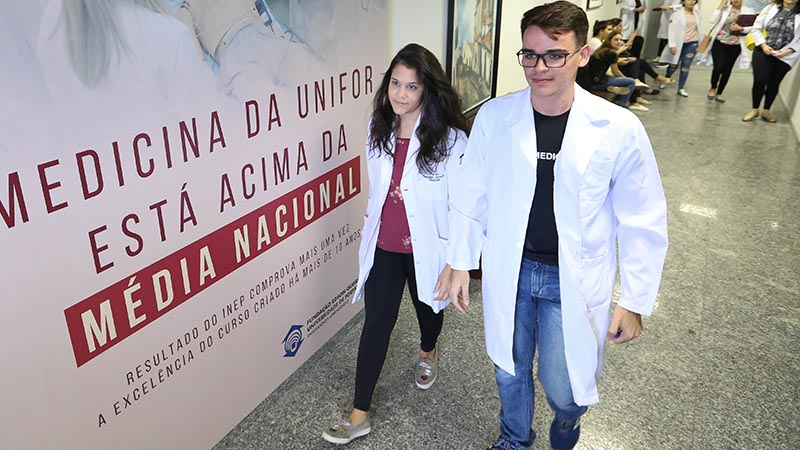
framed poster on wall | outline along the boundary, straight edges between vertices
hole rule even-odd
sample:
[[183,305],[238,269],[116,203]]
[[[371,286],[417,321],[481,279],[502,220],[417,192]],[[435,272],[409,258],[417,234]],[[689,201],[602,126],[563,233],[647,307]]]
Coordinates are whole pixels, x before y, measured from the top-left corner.
[[474,115],[482,104],[496,95],[500,21],[501,0],[449,0],[448,33],[446,68],[455,89],[461,99],[465,114],[469,116]]
[[[586,9],[589,10],[599,8],[603,5],[603,0],[587,0]],[[617,3],[619,3],[619,0],[617,0]]]

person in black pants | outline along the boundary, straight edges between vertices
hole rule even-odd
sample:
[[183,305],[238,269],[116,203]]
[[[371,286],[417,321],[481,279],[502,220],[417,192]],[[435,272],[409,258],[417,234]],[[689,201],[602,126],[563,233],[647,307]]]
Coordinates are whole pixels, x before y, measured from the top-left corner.
[[348,415],[321,433],[324,440],[337,444],[345,444],[371,431],[369,412],[372,398],[385,359],[406,283],[416,311],[421,337],[415,368],[414,384],[425,391],[433,385],[437,377],[438,352],[437,341],[443,325],[443,309],[448,305],[450,268],[446,263],[448,244],[449,183],[466,146],[467,123],[462,113],[461,103],[441,65],[431,52],[418,44],[408,44],[393,58],[376,93],[369,127],[366,163],[369,185],[369,194],[359,250],[359,272],[354,301],[365,300],[365,317],[358,350],[353,407]]
[[737,21],[740,14],[754,14],[752,9],[742,5],[742,0],[722,0],[711,16],[711,22],[715,24],[710,34],[715,37],[711,49],[711,54],[713,61],[713,67],[710,84],[710,89],[707,95],[707,99],[722,103],[726,102],[722,95],[735,63],[741,52],[741,41],[743,37],[750,29],[741,26]]
[[713,61],[713,68],[711,78],[711,87],[707,95],[708,100],[715,100],[720,103],[724,103],[725,99],[722,95],[731,74],[734,65],[741,52],[741,47],[738,42],[732,45],[723,43],[719,40],[715,40],[711,49]]
[[[754,39],[755,44],[752,63],[753,72],[752,101],[752,110],[743,117],[743,121],[748,122],[758,117],[761,100],[764,99],[764,108],[760,115],[763,120],[772,123],[777,122],[770,110],[771,106],[777,95],[781,81],[797,61],[800,50],[800,5],[797,0],[776,0],[764,8],[756,19],[750,32]],[[767,36],[762,33],[765,29]]]
[[[622,73],[629,77],[637,79],[643,83],[647,84],[646,77],[648,74],[656,81],[661,84],[673,84],[675,81],[657,73],[653,68],[646,60],[638,58],[627,53],[623,52],[620,56],[617,63]],[[642,93],[651,95],[659,93],[659,90],[652,88],[645,88]]]

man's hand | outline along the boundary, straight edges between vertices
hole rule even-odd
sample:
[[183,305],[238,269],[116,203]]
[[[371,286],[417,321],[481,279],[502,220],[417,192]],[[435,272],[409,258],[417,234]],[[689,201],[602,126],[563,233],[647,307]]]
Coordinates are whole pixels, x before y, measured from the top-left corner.
[[618,344],[630,341],[640,336],[643,328],[640,314],[632,312],[618,305],[614,309],[607,335],[607,340]]
[[469,272],[460,270],[451,270],[449,290],[450,298],[455,308],[461,313],[465,313],[469,304]]
[[435,285],[434,291],[437,295],[436,294],[435,300],[441,301],[446,299],[450,294],[450,290],[451,268],[448,263],[443,269],[439,276]]

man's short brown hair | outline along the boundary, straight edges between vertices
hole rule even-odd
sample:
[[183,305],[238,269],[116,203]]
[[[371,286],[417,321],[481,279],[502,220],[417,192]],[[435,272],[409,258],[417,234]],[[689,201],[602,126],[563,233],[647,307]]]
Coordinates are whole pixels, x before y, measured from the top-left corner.
[[573,3],[564,0],[560,0],[535,7],[525,12],[521,21],[521,32],[524,36],[526,29],[532,26],[538,26],[545,34],[554,39],[559,35],[574,31],[576,44],[579,48],[586,44],[589,25],[585,11]]

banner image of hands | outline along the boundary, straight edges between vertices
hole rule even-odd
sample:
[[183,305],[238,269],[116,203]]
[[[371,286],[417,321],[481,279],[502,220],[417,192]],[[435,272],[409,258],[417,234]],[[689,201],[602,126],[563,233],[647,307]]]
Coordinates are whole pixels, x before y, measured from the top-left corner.
[[0,449],[89,449],[210,448],[359,311],[351,302],[357,276],[357,254],[365,202],[362,171],[368,112],[386,62],[386,40],[388,0],[34,0],[19,2],[0,0],[0,56],[5,64],[0,74],[0,283],[3,287],[0,321],[0,399]]

